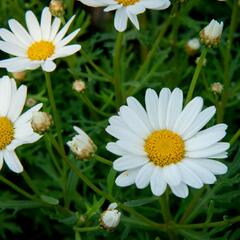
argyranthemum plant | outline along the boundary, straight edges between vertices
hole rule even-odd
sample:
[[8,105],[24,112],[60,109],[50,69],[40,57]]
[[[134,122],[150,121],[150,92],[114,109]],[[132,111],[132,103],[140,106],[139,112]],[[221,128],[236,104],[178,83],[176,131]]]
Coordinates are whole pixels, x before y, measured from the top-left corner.
[[114,20],[114,25],[117,31],[122,32],[126,30],[127,27],[128,17],[130,20],[139,31],[139,23],[137,17],[137,15],[143,13],[147,9],[159,10],[163,10],[169,7],[171,3],[170,2],[169,0],[78,0],[81,2],[86,5],[94,7],[107,7],[103,10],[106,12],[112,11],[116,10],[116,12]]
[[44,71],[49,72],[54,71],[56,67],[54,61],[55,59],[69,56],[79,51],[81,47],[79,44],[75,44],[66,46],[69,42],[73,40],[80,30],[79,28],[65,37],[66,34],[75,16],[72,17],[60,31],[61,20],[56,17],[52,23],[52,17],[49,8],[45,7],[42,12],[41,20],[40,24],[32,11],[27,11],[25,17],[28,31],[17,21],[13,19],[8,21],[11,31],[4,29],[0,29],[0,37],[4,40],[0,42],[0,50],[1,50],[16,57],[0,61],[0,67],[5,68],[10,72],[18,72],[20,71],[37,69],[41,66]]
[[39,140],[41,136],[36,133],[34,133],[31,125],[32,115],[35,112],[39,111],[42,106],[42,104],[37,105],[21,115],[24,105],[26,100],[27,90],[26,86],[22,85],[17,89],[15,80],[11,79],[7,76],[3,76],[5,77],[0,78],[0,169],[3,167],[3,159],[7,165],[13,172],[20,173],[24,170],[15,152],[16,148],[21,145],[35,142]]
[[176,196],[184,198],[188,196],[189,192],[188,186],[199,189],[205,184],[213,184],[216,180],[215,175],[226,173],[227,167],[222,163],[214,159],[227,158],[227,152],[226,151],[229,147],[229,143],[223,142],[219,142],[226,134],[227,125],[223,124],[218,124],[205,130],[201,130],[213,116],[215,113],[215,107],[209,107],[203,110],[203,99],[200,97],[196,97],[183,108],[183,94],[181,90],[177,88],[171,92],[167,87],[161,90],[159,97],[153,89],[147,89],[145,98],[146,111],[142,106],[135,98],[131,97],[127,98],[127,106],[122,106],[119,112],[119,116],[114,116],[109,119],[110,124],[105,131],[118,139],[116,143],[108,143],[107,148],[109,151],[121,157],[114,161],[113,166],[115,170],[123,172],[116,178],[116,184],[121,187],[125,187],[134,184],[140,189],[146,188],[149,184],[154,195],[159,196],[163,194],[168,185]]

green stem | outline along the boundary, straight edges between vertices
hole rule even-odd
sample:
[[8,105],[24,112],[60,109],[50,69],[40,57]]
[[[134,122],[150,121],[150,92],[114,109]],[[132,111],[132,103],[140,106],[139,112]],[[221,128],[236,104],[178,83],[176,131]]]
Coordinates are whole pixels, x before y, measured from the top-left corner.
[[[169,203],[169,199],[168,190],[167,190],[164,195],[161,196],[159,200],[161,209],[162,216],[165,223],[168,224],[172,221],[172,217],[171,215]],[[170,240],[172,240],[176,239],[175,233],[171,230],[172,231],[167,231],[168,236]]]
[[222,96],[221,107],[219,112],[218,113],[218,122],[222,122],[224,118],[224,116],[225,110],[230,93],[230,85],[231,81],[230,76],[230,71],[231,53],[234,36],[234,33],[237,27],[237,24],[239,20],[239,5],[238,0],[235,0],[234,4],[233,5],[231,20],[229,33],[228,36],[227,45],[226,50],[224,54],[224,91]]
[[81,53],[82,55],[91,66],[100,74],[111,82],[113,81],[113,80],[112,76],[107,73],[101,68],[94,63],[88,55],[83,49],[81,49]]
[[21,174],[24,180],[31,190],[37,195],[39,194],[38,190],[37,189],[34,185],[32,181],[30,176],[28,175],[26,171],[23,171]]
[[98,161],[99,162],[103,163],[109,166],[112,166],[112,161],[106,159],[100,156],[96,155],[94,155],[94,159]]
[[81,228],[77,227],[74,227],[74,231],[79,232],[92,232],[101,230],[103,229],[99,226],[94,226],[96,227],[85,227]]
[[208,48],[204,48],[202,52],[198,62],[190,85],[190,88],[189,88],[186,100],[186,104],[192,99],[193,95],[197,82],[198,78],[204,63],[204,61],[208,51]]
[[90,181],[75,165],[71,163],[65,154],[65,153],[62,152],[54,138],[51,138],[52,143],[54,147],[59,154],[64,160],[65,162],[74,173],[90,188],[95,192],[98,194],[111,202],[116,202],[118,205],[118,207],[133,215],[139,219],[140,219],[150,226],[154,226],[157,228],[162,229],[163,232],[165,228],[166,228],[164,224],[159,224],[154,222],[147,218],[143,215],[137,212],[133,209],[121,203],[113,197],[110,195],[101,190]]
[[58,138],[59,143],[62,149],[64,149],[63,139],[62,138],[62,134],[61,132],[62,126],[58,111],[57,110],[57,109],[54,96],[52,87],[52,83],[50,73],[46,72],[44,72],[46,81],[46,84],[48,92],[49,99],[51,106],[53,114],[54,122],[54,123],[56,127]]
[[122,94],[121,75],[121,70],[120,66],[121,58],[121,54],[123,38],[123,33],[118,31],[115,45],[113,60],[113,65],[114,75],[113,82],[115,90],[116,98],[116,107],[119,108],[122,103]]
[[2,176],[0,176],[0,181],[2,182],[17,192],[23,196],[31,200],[35,200],[34,196],[33,196],[27,192],[16,185],[7,179]]
[[230,145],[232,145],[237,141],[240,136],[240,128],[234,135],[231,139],[230,141]]

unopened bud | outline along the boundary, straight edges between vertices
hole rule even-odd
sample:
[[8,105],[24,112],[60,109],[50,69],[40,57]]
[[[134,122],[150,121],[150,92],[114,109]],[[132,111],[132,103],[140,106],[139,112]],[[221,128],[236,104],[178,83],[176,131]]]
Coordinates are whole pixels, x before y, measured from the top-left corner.
[[97,148],[96,146],[88,135],[81,129],[75,126],[74,125],[74,129],[78,134],[75,136],[74,136],[72,140],[67,142],[67,144],[70,148],[73,153],[76,157],[77,159],[82,160],[90,158],[95,152],[96,152]]
[[22,71],[23,72],[16,72],[12,73],[12,74],[15,80],[16,79],[17,81],[21,81],[24,80],[26,76],[26,72]]
[[188,54],[188,55],[193,56],[196,54],[199,49],[201,45],[200,46],[200,42],[198,38],[192,38],[194,39],[190,39],[187,43],[186,42],[185,49]]
[[73,83],[72,88],[73,90],[79,93],[84,91],[86,88],[85,82],[81,80],[75,80]]
[[62,0],[52,0],[49,5],[49,8],[52,15],[56,17],[61,18],[64,14],[64,4]]
[[120,212],[115,208],[117,208],[117,204],[115,203],[113,203],[109,205],[109,206],[101,215],[100,221],[100,225],[107,230],[110,231],[114,230],[118,225],[119,225],[121,216],[121,212]]
[[[203,66],[205,67],[207,63],[207,59],[205,57],[203,61]],[[197,65],[200,59],[200,57],[197,57],[195,61],[195,62]]]
[[221,41],[221,37],[223,29],[223,22],[220,22],[220,23],[213,19],[200,33],[200,38],[202,43],[208,47],[213,47],[217,46],[220,42]]
[[28,97],[30,98],[27,98],[26,102],[26,106],[29,107],[30,107],[34,106],[37,102],[34,98]]
[[32,127],[35,132],[39,133],[43,133],[47,131],[50,127],[52,124],[52,116],[49,114],[45,112],[34,112],[32,118]]
[[220,94],[218,95],[222,94],[223,90],[223,86],[220,82],[216,82],[212,84],[211,85],[211,91],[215,94]]

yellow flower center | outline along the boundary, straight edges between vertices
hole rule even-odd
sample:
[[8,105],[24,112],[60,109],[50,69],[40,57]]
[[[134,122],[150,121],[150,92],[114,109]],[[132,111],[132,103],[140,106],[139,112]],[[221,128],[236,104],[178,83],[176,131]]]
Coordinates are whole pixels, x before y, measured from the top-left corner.
[[14,137],[14,130],[12,122],[7,118],[5,117],[0,117],[0,150],[2,150],[8,145],[11,143]]
[[121,4],[126,7],[126,6],[133,5],[138,2],[140,1],[138,0],[117,0],[118,3]]
[[145,143],[144,148],[150,160],[155,164],[162,167],[169,165],[173,163],[176,163],[182,160],[184,156],[185,151],[185,147],[184,142],[181,137],[177,134],[169,130],[158,130],[160,131],[155,131],[151,133],[145,141]]
[[51,56],[52,56],[55,50],[55,47],[53,43],[48,41],[41,41],[37,42],[34,42],[28,49],[27,54],[29,58],[29,59],[34,60],[45,60]]

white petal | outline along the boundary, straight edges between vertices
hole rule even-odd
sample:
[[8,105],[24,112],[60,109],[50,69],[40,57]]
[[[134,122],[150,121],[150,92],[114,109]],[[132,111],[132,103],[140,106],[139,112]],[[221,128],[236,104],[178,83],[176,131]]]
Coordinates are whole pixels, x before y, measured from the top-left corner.
[[136,177],[139,171],[139,168],[135,169],[134,169],[126,171],[122,173],[116,178],[115,182],[117,186],[124,187],[130,186],[130,185],[134,184]]
[[153,194],[157,196],[161,196],[165,191],[167,186],[167,184],[164,179],[163,177],[162,168],[156,166],[151,177],[150,182],[151,190]]
[[59,30],[61,23],[61,22],[60,18],[58,18],[56,17],[53,21],[51,28],[50,38],[49,38],[51,42],[55,37],[56,35]]
[[137,115],[144,123],[149,130],[152,130],[151,124],[150,124],[148,116],[144,108],[143,107],[136,98],[132,97],[128,97],[127,99],[127,103],[130,109],[132,109]]
[[3,153],[4,152],[0,151],[0,171],[2,169],[3,163]]
[[212,118],[216,111],[216,108],[213,106],[207,108],[201,112],[199,114],[196,118],[194,122],[192,124],[182,135],[182,136],[184,140],[188,139],[194,135],[207,124],[208,121]]
[[173,130],[181,135],[182,134],[183,134],[194,121],[198,115],[202,108],[203,104],[203,99],[200,97],[195,97],[194,99],[189,102],[180,114],[175,123]]
[[147,89],[145,97],[145,100],[146,108],[150,123],[151,123],[153,129],[159,129],[158,111],[158,102],[159,100],[157,95],[155,91],[151,89]]
[[3,76],[5,77],[0,78],[0,116],[4,117],[5,116],[6,116],[9,109],[10,103],[11,105],[12,91],[12,87],[10,78],[7,76]]
[[176,120],[180,114],[182,110],[183,100],[183,93],[179,88],[175,88],[172,93],[169,100],[167,111],[166,126],[168,129],[172,129],[174,126]]
[[3,29],[0,29],[0,37],[5,41],[13,44],[18,46],[22,48],[25,48],[25,45],[17,39],[17,37],[11,32],[9,30],[5,29],[1,28]]
[[129,11],[128,10],[127,8],[127,13],[128,17],[133,24],[137,29],[138,31],[140,29],[139,22],[137,16]]
[[2,41],[0,41],[0,50],[5,52],[11,55],[18,56],[22,56],[22,57],[26,56],[26,50],[17,45],[10,43]]
[[122,32],[126,30],[127,26],[128,17],[127,14],[126,9],[123,7],[119,9],[118,8],[115,14],[114,21],[114,25],[117,31]]
[[70,34],[66,37],[61,40],[61,41],[57,43],[57,47],[59,48],[62,47],[66,45],[70,42],[76,37],[80,30],[80,28],[76,30]]
[[146,156],[146,152],[144,150],[144,146],[136,145],[133,144],[133,143],[125,141],[119,140],[115,143],[118,145],[122,148],[131,153],[135,155]]
[[15,122],[17,118],[18,118],[22,111],[26,100],[27,94],[27,87],[23,85],[22,85],[17,91],[14,95],[11,103],[10,108],[7,115],[9,119],[13,122]]
[[177,165],[181,173],[182,181],[183,182],[188,185],[194,188],[200,189],[203,185],[203,183],[201,179],[188,167],[184,164],[184,161],[179,162]]
[[135,15],[137,15],[141,13],[145,12],[145,8],[141,2],[137,3],[136,4],[127,6],[127,11]]
[[213,173],[206,168],[205,168],[201,166],[193,159],[184,159],[184,165],[189,168],[201,179],[203,183],[209,184],[213,184],[216,180],[216,178]]
[[217,175],[224,174],[226,173],[228,169],[226,165],[218,161],[206,159],[194,159],[195,162],[201,166],[211,171],[212,173]]
[[135,134],[144,139],[150,134],[150,132],[149,130],[141,119],[137,116],[135,112],[132,111],[129,107],[123,106],[120,109],[120,115],[123,120],[130,129],[135,132]]
[[111,11],[116,10],[122,7],[120,4],[114,4],[107,6],[104,10],[104,12],[107,12]]
[[113,162],[113,168],[117,171],[123,171],[140,167],[146,164],[149,160],[145,157],[130,155],[126,155],[124,156],[119,158]]
[[124,155],[128,155],[129,153],[129,152],[122,148],[118,145],[115,143],[108,143],[106,147],[106,149],[110,152],[111,152],[116,155],[120,156]]
[[103,2],[104,1],[99,0],[79,0],[79,1],[88,6],[95,7],[99,7],[107,5]]
[[35,41],[40,41],[42,37],[41,30],[39,23],[36,17],[33,13],[32,11],[27,11],[25,16],[26,20],[26,25],[27,23],[28,30],[32,37]]
[[69,56],[77,52],[81,49],[81,46],[78,44],[72,44],[74,45],[70,45],[62,47],[61,48],[56,50],[55,54],[52,54],[54,55],[50,58],[53,60],[57,58],[61,58]]
[[55,70],[56,69],[56,65],[53,61],[49,60],[44,61],[41,65],[41,66],[43,70],[43,71],[47,72],[51,72]]
[[49,40],[51,31],[51,19],[52,15],[51,14],[48,7],[45,7],[42,12],[41,19],[41,26],[40,24],[42,35],[42,39],[45,40]]
[[195,151],[187,152],[186,153],[186,157],[195,158],[208,158],[210,156],[218,154],[223,152],[227,150],[230,146],[230,144],[228,143],[223,142],[219,142],[212,146],[211,147]]
[[11,151],[13,152],[5,150],[4,152],[3,150],[3,154],[5,162],[9,168],[11,170],[16,173],[20,173],[23,172],[23,167],[18,158],[15,152]]
[[148,186],[154,169],[156,167],[151,163],[149,163],[147,164],[141,168],[135,180],[135,185],[136,183],[137,188],[142,189]]
[[11,30],[19,40],[20,41],[27,47],[28,46],[33,42],[33,39],[32,38],[22,25],[17,21],[13,19],[12,19],[8,21],[9,26]]
[[163,10],[169,7],[171,3],[169,0],[142,0],[141,2],[145,8],[149,9],[162,10]]
[[166,127],[166,121],[168,105],[169,100],[171,93],[169,89],[167,88],[163,88],[160,93],[159,100],[159,111],[158,109],[159,117],[159,125],[160,129],[165,129]]
[[176,186],[180,184],[181,180],[181,174],[177,166],[175,165],[177,164],[170,164],[170,165],[163,167],[163,176],[164,180],[168,183],[168,185],[172,186]]
[[171,190],[173,193],[175,195],[181,198],[186,198],[188,196],[189,192],[188,187],[187,188],[186,184],[182,183],[177,186],[170,186]]

